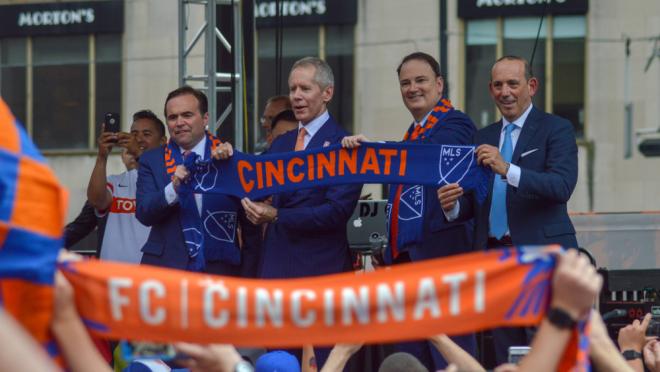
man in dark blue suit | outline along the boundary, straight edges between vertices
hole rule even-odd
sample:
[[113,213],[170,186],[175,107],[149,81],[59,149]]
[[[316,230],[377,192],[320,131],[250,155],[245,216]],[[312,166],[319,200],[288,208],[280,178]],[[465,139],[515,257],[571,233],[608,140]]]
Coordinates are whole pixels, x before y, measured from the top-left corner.
[[[141,263],[172,268],[198,271],[201,265],[203,272],[225,275],[241,275],[240,257],[232,262],[224,258],[227,250],[235,252],[235,257],[246,254],[259,248],[260,232],[245,219],[238,198],[222,195],[195,194],[193,204],[183,205],[177,190],[180,184],[188,179],[189,173],[181,162],[184,155],[195,153],[204,158],[226,159],[234,153],[230,143],[219,143],[206,130],[208,119],[208,105],[206,96],[199,90],[184,86],[169,93],[165,103],[165,113],[167,125],[170,135],[170,141],[165,145],[144,153],[140,158],[140,165],[137,184],[136,217],[142,224],[152,227],[147,241],[142,248],[143,255]],[[211,215],[217,220],[232,220],[231,226],[224,226],[226,231],[230,230],[234,233],[216,240],[209,238],[204,240],[202,254],[192,255],[190,249],[190,239],[185,238],[181,218],[185,208],[193,208],[195,213],[203,220],[207,220]],[[246,223],[242,223],[243,245],[239,253],[236,224],[242,220]],[[192,267],[196,257],[204,258],[205,263]],[[204,224],[204,230],[209,228]]]
[[[527,61],[519,57],[507,56],[501,58],[493,65],[491,73],[490,92],[502,115],[503,119],[478,131],[475,138],[478,162],[491,168],[494,174],[490,193],[483,205],[479,205],[456,184],[447,185],[438,190],[438,197],[448,220],[459,221],[474,217],[476,222],[475,249],[495,248],[504,246],[536,244],[559,244],[565,247],[577,247],[575,231],[567,212],[567,203],[577,183],[577,148],[573,127],[568,120],[540,111],[532,106],[532,98],[538,88],[538,81],[532,75]],[[497,363],[505,362],[509,345],[527,345],[528,335],[523,328],[493,330]]]
[[[267,223],[262,253],[260,278],[291,278],[331,274],[350,270],[352,266],[346,232],[346,224],[356,206],[362,185],[341,185],[329,187],[317,187],[273,195],[272,205],[247,199],[242,201],[248,219],[257,225]],[[328,113],[327,106],[332,98],[334,89],[334,77],[328,64],[318,58],[306,57],[294,63],[289,76],[289,95],[295,116],[299,122],[298,129],[281,135],[271,145],[269,153],[285,152],[324,147],[338,143],[347,134]],[[322,366],[329,353],[329,349],[316,348],[317,364]]]
[[[424,187],[417,185],[390,185],[391,218],[390,223],[390,246],[392,259],[396,263],[425,260],[468,252],[472,250],[473,221],[447,222],[444,217],[442,209],[437,200],[437,187]],[[442,96],[444,85],[438,62],[430,55],[420,52],[416,52],[404,57],[397,69],[400,90],[403,102],[414,118],[408,129],[403,141],[424,144],[470,145],[477,128],[468,116],[452,107],[450,102]],[[398,350],[413,354],[430,370],[444,369],[448,364],[431,343],[426,340],[396,344]],[[477,353],[474,333],[452,337],[453,341],[473,355]],[[350,148],[358,146],[360,142],[370,141],[362,134],[344,138],[342,142],[344,146]],[[406,233],[404,223],[413,230],[418,228],[419,234],[406,234],[413,237],[405,238],[397,236]],[[410,219],[410,210],[406,211],[401,210],[415,205],[422,207],[416,211],[417,218]],[[411,200],[404,195],[415,195]],[[437,164],[432,166],[437,170]]]

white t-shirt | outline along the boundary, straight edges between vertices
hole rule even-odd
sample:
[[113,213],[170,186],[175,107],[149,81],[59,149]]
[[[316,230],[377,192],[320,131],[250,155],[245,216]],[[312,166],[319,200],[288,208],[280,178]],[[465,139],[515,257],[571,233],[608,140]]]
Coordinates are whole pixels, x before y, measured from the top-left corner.
[[105,260],[139,264],[142,257],[141,249],[147,240],[151,228],[143,225],[135,218],[136,202],[136,194],[138,170],[131,170],[120,174],[107,176],[107,187],[112,195],[112,202],[108,211],[96,211],[97,215],[101,217],[108,214],[101,250],[100,259]]

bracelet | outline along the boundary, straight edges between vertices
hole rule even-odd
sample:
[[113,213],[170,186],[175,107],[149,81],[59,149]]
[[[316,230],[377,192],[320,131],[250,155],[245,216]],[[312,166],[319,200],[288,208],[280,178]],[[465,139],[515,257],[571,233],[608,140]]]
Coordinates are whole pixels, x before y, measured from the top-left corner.
[[625,360],[629,361],[637,359],[641,359],[643,358],[643,354],[634,350],[630,349],[622,352],[622,354]]
[[560,308],[553,307],[546,313],[546,317],[549,322],[554,326],[560,329],[572,329],[576,326],[577,322],[564,310]]

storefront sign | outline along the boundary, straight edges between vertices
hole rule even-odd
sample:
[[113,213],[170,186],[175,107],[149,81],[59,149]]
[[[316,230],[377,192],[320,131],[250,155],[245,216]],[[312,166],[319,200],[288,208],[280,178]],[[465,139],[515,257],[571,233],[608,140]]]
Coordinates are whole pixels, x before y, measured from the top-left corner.
[[0,37],[66,34],[114,33],[122,33],[124,24],[123,15],[123,1],[114,0],[110,1],[78,2],[0,6]]
[[502,16],[523,16],[549,14],[585,14],[588,10],[588,0],[462,0],[458,2],[458,16],[461,18],[492,18]]
[[258,28],[269,27],[275,27],[279,24],[277,8],[278,2],[281,9],[282,23],[284,27],[316,25],[328,25],[355,24],[357,21],[357,4],[356,0],[344,0],[340,1],[324,0],[283,0],[279,1],[273,0],[256,0],[255,5],[255,11],[256,25]]

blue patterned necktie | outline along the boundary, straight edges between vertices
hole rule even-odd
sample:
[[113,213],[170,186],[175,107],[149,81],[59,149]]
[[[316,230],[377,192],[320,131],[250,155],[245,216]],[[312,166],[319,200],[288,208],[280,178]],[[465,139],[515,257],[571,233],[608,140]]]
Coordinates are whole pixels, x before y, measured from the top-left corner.
[[[498,239],[502,238],[508,230],[508,225],[506,203],[506,199],[507,181],[497,174],[495,174],[494,178],[492,199],[489,219],[490,231],[490,235]],[[510,163],[513,152],[513,148],[511,134],[516,127],[512,122],[505,127],[505,133],[503,143],[500,152],[502,157],[505,162]]]

